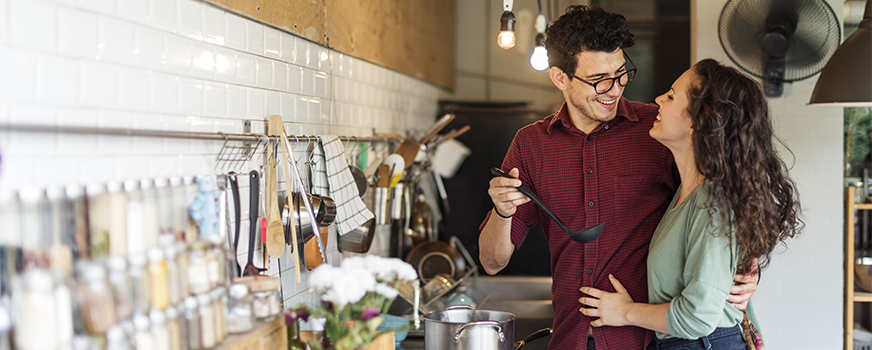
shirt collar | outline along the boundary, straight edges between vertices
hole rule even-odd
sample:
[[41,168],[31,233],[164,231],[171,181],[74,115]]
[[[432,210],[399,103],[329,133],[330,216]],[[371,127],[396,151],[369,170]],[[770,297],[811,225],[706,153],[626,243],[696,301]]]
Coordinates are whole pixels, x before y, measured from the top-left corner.
[[[574,127],[571,122],[570,116],[569,116],[567,103],[564,101],[559,111],[555,114],[555,118],[552,119],[548,126],[547,131],[550,134],[555,125],[559,123],[565,128],[570,129]],[[639,122],[634,109],[629,104],[629,100],[622,96],[618,102],[618,105],[616,115],[616,119],[620,117],[635,122]]]

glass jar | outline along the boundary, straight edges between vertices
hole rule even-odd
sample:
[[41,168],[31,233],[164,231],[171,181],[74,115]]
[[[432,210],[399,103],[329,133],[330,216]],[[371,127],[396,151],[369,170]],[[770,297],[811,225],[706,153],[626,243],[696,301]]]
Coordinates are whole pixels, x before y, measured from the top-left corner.
[[[221,276],[222,265],[220,264],[218,250],[212,242],[209,241],[206,243],[207,247],[205,251],[205,255],[208,269],[209,287],[211,289],[216,287],[222,283]],[[215,235],[209,237],[218,237],[216,235]]]
[[225,328],[226,330],[226,313],[224,305],[222,301],[223,287],[213,289],[210,293],[210,296],[212,300],[212,305],[214,313],[216,345],[222,343],[226,335]]
[[169,301],[169,305],[177,305],[180,301],[180,294],[179,285],[180,273],[177,261],[177,249],[173,246],[164,247],[164,252],[167,271],[167,279],[168,283],[167,286]]
[[166,317],[164,312],[158,309],[152,309],[150,313],[151,328],[150,328],[154,341],[155,349],[170,349],[171,345],[170,333],[166,323]]
[[103,335],[113,326],[117,323],[117,314],[112,289],[109,285],[107,276],[104,267],[97,263],[92,261],[80,261],[77,266],[77,278],[78,282],[76,287],[77,303],[83,326],[88,333],[92,335]]
[[179,272],[178,276],[179,288],[179,301],[182,302],[190,295],[188,285],[188,276],[187,276],[189,264],[187,245],[186,243],[177,243],[173,246],[176,251],[176,255],[177,267]]
[[149,317],[142,313],[136,313],[133,317],[133,321],[136,329],[135,338],[135,349],[156,349],[154,338],[151,332]]
[[130,319],[133,313],[133,301],[135,297],[133,287],[133,283],[128,274],[128,265],[125,258],[118,256],[112,256],[106,260],[109,281],[112,288],[115,301],[116,313],[119,319]]
[[69,287],[68,279],[66,274],[53,270],[55,281],[55,291],[54,291],[57,310],[58,338],[61,347],[68,347],[72,346],[74,338],[73,309],[72,293]]
[[188,290],[191,295],[205,293],[210,290],[210,286],[209,269],[204,242],[196,242],[191,244],[191,249],[188,258],[188,268],[187,272],[188,282]]
[[230,286],[229,293],[229,309],[227,315],[227,329],[230,334],[238,334],[248,332],[252,330],[256,321],[252,309],[252,305],[253,297],[247,285],[237,283]]
[[169,334],[170,343],[169,350],[182,350],[183,348],[182,326],[179,317],[178,309],[174,306],[170,306],[165,312],[167,321],[167,327]]
[[121,325],[116,325],[109,329],[106,334],[106,350],[133,350],[133,345],[130,341],[125,331]]
[[149,275],[146,270],[147,258],[145,254],[137,253],[139,254],[134,254],[129,257],[130,267],[129,271],[130,277],[132,283],[134,299],[133,298],[134,312],[145,314],[149,311],[151,304],[151,285]]
[[170,304],[168,285],[168,272],[163,250],[160,248],[153,248],[148,251],[148,258],[149,262],[148,267],[151,291],[151,306],[164,311]]
[[215,319],[214,321],[215,314],[210,295],[205,293],[197,295],[197,300],[199,305],[199,309],[201,338],[201,344],[203,349],[210,349],[216,345],[216,340]]
[[281,306],[280,302],[279,291],[265,291],[263,292],[257,292],[253,294],[253,300],[252,307],[254,315],[258,321],[271,321],[275,319],[280,312]]
[[57,316],[57,300],[54,294],[54,281],[50,271],[41,269],[34,269],[23,273],[13,280],[13,300],[12,305],[15,309],[13,313],[15,322],[15,348],[24,350],[35,349],[55,349],[61,346],[58,336],[58,322],[45,322],[49,320],[55,320]]
[[198,301],[195,297],[191,296],[186,298],[185,303],[185,324],[186,336],[188,340],[188,350],[197,350],[202,349],[202,345],[201,338],[202,340],[199,307]]

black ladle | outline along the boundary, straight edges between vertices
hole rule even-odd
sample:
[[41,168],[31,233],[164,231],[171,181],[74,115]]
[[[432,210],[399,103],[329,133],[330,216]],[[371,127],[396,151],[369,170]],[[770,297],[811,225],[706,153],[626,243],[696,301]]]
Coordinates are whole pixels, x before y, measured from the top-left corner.
[[[543,201],[534,194],[533,191],[523,184],[516,188],[529,198],[556,222],[569,236],[572,240],[581,243],[589,243],[595,241],[602,234],[604,227],[604,222],[594,226],[577,231],[573,231],[548,208]],[[515,178],[498,168],[491,168],[492,175],[497,176],[515,179]]]
[[250,186],[249,225],[250,227],[247,263],[243,270],[243,276],[254,276],[259,275],[267,269],[258,268],[253,264],[253,260],[257,233],[259,195],[260,175],[256,170],[252,170],[249,174]]

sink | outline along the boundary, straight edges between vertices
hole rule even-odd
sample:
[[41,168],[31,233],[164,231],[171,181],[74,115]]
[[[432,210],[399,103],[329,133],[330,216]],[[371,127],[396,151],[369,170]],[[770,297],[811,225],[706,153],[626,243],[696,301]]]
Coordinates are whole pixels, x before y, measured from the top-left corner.
[[553,319],[553,311],[551,303],[552,298],[551,287],[552,281],[551,277],[503,276],[480,276],[470,289],[470,293],[474,300],[480,301],[479,309],[483,309],[510,312],[521,318],[528,319]]

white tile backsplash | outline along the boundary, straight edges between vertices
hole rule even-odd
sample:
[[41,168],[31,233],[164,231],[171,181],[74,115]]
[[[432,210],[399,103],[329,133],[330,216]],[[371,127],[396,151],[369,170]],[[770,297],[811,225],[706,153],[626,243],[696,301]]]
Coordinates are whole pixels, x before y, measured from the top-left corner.
[[[336,133],[354,136],[368,136],[375,130],[403,135],[407,128],[426,129],[432,122],[436,107],[436,89],[427,83],[331,50],[290,33],[258,23],[197,0],[0,0],[0,67],[5,68],[0,84],[0,123],[39,123],[106,128],[176,130],[180,131],[242,133],[243,119],[252,120],[252,132],[263,132],[265,119],[272,114],[280,114],[290,135]],[[160,177],[203,175],[212,172],[220,142],[97,135],[46,134],[37,138],[0,131],[0,146],[4,152],[4,171],[0,179],[1,191],[28,186],[98,183]],[[299,300],[305,289],[286,279],[294,274],[282,274],[287,301]],[[62,181],[50,171],[61,166],[70,173]],[[237,170],[248,171],[261,162],[260,155]],[[274,270],[291,268],[289,258]]]

